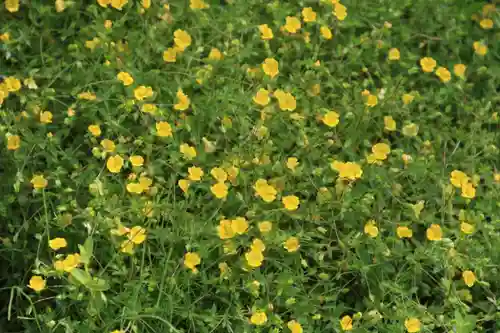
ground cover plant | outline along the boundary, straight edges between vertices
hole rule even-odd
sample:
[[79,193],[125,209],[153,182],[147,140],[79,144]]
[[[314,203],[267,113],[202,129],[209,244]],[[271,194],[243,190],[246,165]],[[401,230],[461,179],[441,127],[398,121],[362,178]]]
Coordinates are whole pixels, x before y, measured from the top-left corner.
[[500,15],[495,2],[455,0],[294,0],[286,1],[244,0],[62,0],[50,1],[4,0],[0,9],[0,174],[0,332],[109,333],[177,332],[496,332],[500,326],[500,160],[499,156],[500,60]]

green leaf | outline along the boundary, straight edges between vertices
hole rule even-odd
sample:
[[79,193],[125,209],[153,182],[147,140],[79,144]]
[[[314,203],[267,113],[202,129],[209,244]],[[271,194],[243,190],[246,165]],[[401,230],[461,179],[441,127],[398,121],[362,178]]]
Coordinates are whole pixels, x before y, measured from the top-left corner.
[[86,271],[76,268],[72,269],[70,275],[75,278],[77,281],[83,285],[87,286],[92,280],[91,276]]
[[80,260],[83,264],[88,265],[93,254],[93,239],[89,236],[85,241],[83,246],[79,245],[78,245],[80,252]]

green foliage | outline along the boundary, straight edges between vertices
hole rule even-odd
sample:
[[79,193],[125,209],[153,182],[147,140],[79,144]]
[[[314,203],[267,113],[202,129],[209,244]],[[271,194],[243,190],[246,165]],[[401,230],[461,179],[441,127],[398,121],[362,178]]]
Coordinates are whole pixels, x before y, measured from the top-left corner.
[[[6,0],[0,9],[0,116],[1,193],[0,206],[0,332],[214,332],[338,332],[352,328],[353,332],[416,332],[415,323],[422,332],[495,332],[500,310],[500,167],[499,160],[500,15],[493,5],[480,2],[412,0],[345,0],[346,18],[338,1],[185,0],[159,1],[94,0],[20,1]],[[305,23],[304,6],[315,10],[317,18]],[[279,73],[262,65],[268,58],[277,60]],[[299,18],[302,26],[295,34],[287,17]],[[423,57],[431,57],[438,64],[427,72]],[[263,40],[263,23],[273,31],[273,39]],[[194,174],[194,165],[204,171],[199,180]],[[324,26],[330,29],[334,38],[325,39]],[[262,221],[272,222],[272,230],[265,230]]]

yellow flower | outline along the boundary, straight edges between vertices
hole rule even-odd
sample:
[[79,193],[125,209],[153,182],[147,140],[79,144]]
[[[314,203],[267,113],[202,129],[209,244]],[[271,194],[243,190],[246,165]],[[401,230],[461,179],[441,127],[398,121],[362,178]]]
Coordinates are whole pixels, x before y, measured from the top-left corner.
[[190,269],[195,273],[198,271],[196,267],[197,266],[201,263],[201,259],[198,253],[194,252],[187,252],[184,257],[184,266],[189,269]]
[[131,241],[127,240],[126,240],[122,242],[120,246],[120,250],[122,253],[133,254],[134,252],[134,245]]
[[55,270],[59,272],[65,271],[64,270],[64,264],[63,260],[58,260],[53,263],[53,265]]
[[177,50],[178,49],[174,48],[170,47],[171,48],[167,48],[163,53],[163,59],[165,62],[169,62],[172,63],[176,62]]
[[466,65],[462,64],[455,64],[454,67],[454,74],[459,77],[464,78],[465,78],[465,72],[467,68]]
[[155,114],[157,109],[157,106],[154,104],[148,103],[146,103],[141,106],[141,111],[145,113]]
[[299,19],[297,17],[293,16],[287,16],[286,18],[286,22],[284,28],[286,31],[293,34],[297,32],[301,27],[301,23]]
[[431,225],[426,231],[426,235],[428,240],[435,241],[440,241],[442,238],[442,231],[441,227],[437,224],[431,224]]
[[217,48],[212,48],[208,56],[208,58],[209,60],[218,61],[222,59],[223,57],[223,55],[221,51]]
[[217,231],[220,239],[222,240],[229,239],[233,238],[235,236],[235,232],[232,226],[232,220],[222,219],[217,227]]
[[71,254],[66,257],[63,261],[63,269],[64,271],[69,273],[70,272],[79,265],[80,265],[80,255],[76,253],[75,254]]
[[273,58],[266,58],[263,63],[262,66],[264,73],[272,78],[274,78],[279,72],[279,63]]
[[113,24],[114,23],[110,20],[105,20],[104,25],[105,28],[107,29],[111,29]]
[[265,202],[269,203],[275,200],[276,198],[277,192],[275,188],[271,185],[269,185],[267,181],[263,179],[258,179],[255,184],[254,187],[257,196],[262,198]]
[[476,193],[476,189],[475,189],[473,184],[468,182],[464,184],[462,184],[461,189],[461,195],[463,198],[472,199],[475,197]]
[[413,234],[411,229],[405,226],[398,226],[397,229],[397,234],[399,238],[411,238]]
[[299,198],[298,197],[294,195],[289,195],[291,196],[286,196],[282,198],[282,202],[286,210],[293,211],[298,209],[300,202]]
[[188,144],[184,143],[180,145],[180,151],[187,160],[191,160],[195,158],[197,155],[196,149],[192,146],[191,146]]
[[332,39],[333,37],[333,35],[329,27],[325,26],[323,26],[320,28],[320,32],[322,36],[322,37],[328,40]]
[[225,170],[221,168],[217,167],[211,169],[210,173],[214,179],[218,180],[216,181],[222,183],[226,181],[228,177],[228,176]]
[[364,233],[371,237],[372,238],[374,238],[378,236],[379,231],[374,220],[370,220],[365,224],[364,229]]
[[451,74],[447,68],[443,67],[438,67],[436,71],[436,75],[440,78],[441,81],[445,83],[449,82],[451,78]]
[[95,125],[90,125],[88,126],[88,130],[93,136],[97,136],[96,137],[101,135],[101,129],[99,125],[93,124]]
[[460,225],[461,231],[465,234],[471,234],[473,233],[475,229],[474,225],[470,224],[466,222],[462,222]]
[[100,143],[103,148],[105,152],[114,152],[116,148],[116,147],[113,141],[108,139],[105,139],[100,142],[102,143]]
[[486,55],[488,51],[488,47],[482,42],[476,41],[473,43],[473,47],[474,49],[476,54],[480,56],[482,56]]
[[372,146],[372,152],[377,160],[385,160],[390,152],[391,150],[389,145],[384,143],[378,143]]
[[315,11],[310,7],[305,7],[307,8],[303,8],[302,13],[303,18],[304,22],[315,22],[316,20],[317,15]]
[[435,60],[431,57],[425,57],[420,59],[420,64],[422,68],[423,71],[427,73],[433,72],[437,64]]
[[156,127],[157,135],[161,137],[172,137],[172,130],[171,125],[167,122],[161,121],[156,123]]
[[178,50],[182,52],[183,51],[192,44],[192,39],[189,33],[183,30],[179,29],[177,29],[174,33],[174,43],[177,49]]
[[153,91],[151,87],[143,86],[138,86],[134,91],[134,97],[139,101],[141,101],[147,98],[149,98],[153,96]]
[[450,181],[452,185],[458,188],[459,188],[463,187],[461,186],[469,182],[470,178],[463,172],[459,170],[453,170],[450,175]]
[[301,324],[294,320],[292,320],[287,323],[287,326],[291,332],[292,333],[301,333],[303,332],[303,328],[302,328]]
[[19,9],[19,0],[5,0],[5,7],[9,12],[13,13],[18,11]]
[[291,157],[287,159],[287,163],[286,164],[287,168],[293,171],[294,171],[296,167],[297,167],[299,163],[297,158],[295,157]]
[[16,92],[20,90],[22,86],[20,80],[14,77],[9,77],[5,78],[3,83],[5,88],[7,92]]
[[235,167],[236,166],[232,166],[228,168],[226,168],[226,169],[228,176],[229,179],[231,183],[237,182],[236,181],[236,179],[239,173],[239,168]]
[[221,182],[214,185],[210,188],[212,193],[219,199],[222,199],[226,197],[228,193],[228,187],[225,183]]
[[128,2],[128,0],[111,0],[111,6],[116,9],[121,10]]
[[373,107],[377,105],[378,103],[378,99],[376,95],[370,94],[369,94],[366,99],[366,103],[365,101],[366,106],[371,107]]
[[298,238],[296,237],[289,237],[283,244],[284,248],[289,252],[296,252],[300,247],[300,243]]
[[97,99],[95,98],[97,98],[95,94],[90,92],[83,92],[79,94],[78,93],[78,98],[83,100],[87,100],[92,101]]
[[468,270],[467,270],[462,273],[462,277],[465,283],[468,287],[472,287],[475,283],[476,281],[476,277],[475,275],[472,271]]
[[335,127],[338,125],[339,121],[339,115],[337,112],[333,111],[328,111],[322,118],[322,122],[329,127]]
[[21,140],[19,135],[9,135],[7,138],[7,149],[10,150],[16,150],[20,148],[20,146]]
[[134,80],[132,76],[127,72],[122,72],[124,71],[117,73],[117,79],[122,82],[124,86],[128,86],[132,84],[133,84]]
[[395,131],[397,127],[396,121],[394,120],[392,116],[384,116],[384,129],[388,131]]
[[42,291],[46,286],[46,281],[40,276],[32,276],[29,282],[29,287],[35,291],[38,292]]
[[100,43],[100,39],[96,37],[95,37],[91,40],[89,40],[85,42],[85,47],[88,48],[93,51]]
[[265,249],[266,248],[265,245],[261,239],[255,238],[252,243],[251,247],[251,251],[258,251],[263,252]]
[[259,222],[258,227],[260,232],[263,234],[269,233],[272,229],[272,222],[268,221],[261,221],[263,222]]
[[50,240],[49,241],[49,246],[51,249],[56,251],[60,249],[61,248],[65,248],[67,245],[67,241],[63,238],[55,238]]
[[133,167],[139,167],[143,165],[144,163],[144,158],[142,156],[138,155],[133,155],[132,157],[131,155],[129,159]]
[[254,250],[248,251],[250,252],[245,253],[245,258],[249,266],[254,268],[259,267],[261,266],[264,259],[264,255],[263,255],[262,251]]
[[404,323],[406,330],[410,333],[414,333],[419,332],[421,328],[421,324],[419,319],[415,318],[407,318]]
[[402,100],[405,105],[411,104],[410,103],[414,100],[414,96],[411,94],[409,94],[405,93],[404,95],[403,93]]
[[204,9],[209,8],[209,5],[207,4],[202,0],[190,0],[190,9],[194,9],[192,10],[199,9]]
[[343,21],[347,16],[347,8],[343,5],[338,2],[337,1],[334,5],[334,9],[333,13],[336,17],[338,20]]
[[388,55],[388,59],[392,61],[395,61],[400,60],[400,51],[396,48],[391,48],[389,51]]
[[145,9],[149,9],[151,5],[151,0],[142,0],[142,7]]
[[272,29],[266,24],[261,24],[263,25],[259,25],[259,30],[261,34],[261,36],[260,36],[262,40],[270,40],[274,37]]
[[281,110],[294,111],[296,108],[296,100],[294,96],[291,93],[283,91],[279,89],[275,91],[274,96],[278,99],[278,103]]
[[267,321],[267,317],[264,311],[257,311],[253,313],[250,319],[250,322],[255,325],[259,326],[264,325]]
[[404,136],[413,137],[417,136],[418,135],[419,127],[417,124],[411,123],[406,125],[402,128],[402,132]]
[[112,156],[108,158],[106,165],[108,170],[112,173],[119,173],[121,170],[123,166],[123,159],[121,156],[117,155],[116,156]]
[[238,217],[231,221],[231,227],[235,233],[241,235],[247,232],[248,228],[248,223],[244,217]]
[[42,189],[48,186],[48,182],[44,177],[43,175],[36,175],[31,179],[31,183],[35,189]]
[[348,315],[346,315],[341,318],[340,323],[341,327],[343,331],[351,331],[353,328],[353,322],[352,318]]
[[363,172],[361,166],[358,164],[354,162],[349,162],[345,163],[336,161],[331,162],[331,168],[339,172],[339,177],[342,179],[355,180],[361,178]]
[[149,188],[152,184],[153,183],[152,179],[149,178],[144,176],[141,176],[139,179],[139,183],[140,185],[143,189],[145,191],[149,190]]
[[111,0],[97,0],[98,4],[102,7],[106,8],[110,3],[111,5]]
[[255,96],[253,97],[253,101],[257,104],[262,105],[260,106],[265,106],[270,103],[269,91],[263,88],[260,88],[257,92]]
[[485,18],[481,20],[480,23],[481,28],[488,30],[493,28],[493,20],[492,20],[488,18]]
[[188,171],[189,175],[188,176],[189,180],[196,181],[200,181],[202,177],[204,174],[203,170],[201,168],[194,166],[190,167],[189,166]]
[[174,109],[177,110],[183,111],[189,108],[190,104],[190,100],[188,96],[184,93],[182,89],[179,88],[176,94],[177,99],[177,103],[175,104],[174,105]]
[[57,12],[63,12],[65,9],[65,4],[63,0],[56,0],[55,3],[55,7]]
[[128,183],[126,186],[127,191],[130,193],[141,194],[144,190],[140,183]]
[[146,229],[140,226],[135,226],[130,229],[130,230],[129,234],[127,236],[130,242],[134,244],[138,245],[142,243],[146,240]]
[[44,111],[40,113],[40,121],[41,123],[46,124],[52,123],[53,116],[51,112],[49,111]]

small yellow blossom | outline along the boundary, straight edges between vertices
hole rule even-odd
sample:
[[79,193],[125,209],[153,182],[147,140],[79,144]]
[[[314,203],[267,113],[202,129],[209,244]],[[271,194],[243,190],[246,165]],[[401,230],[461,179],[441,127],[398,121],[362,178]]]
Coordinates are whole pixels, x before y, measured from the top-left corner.
[[111,29],[113,24],[114,23],[110,20],[105,20],[104,23],[104,27],[107,29]]
[[151,98],[153,95],[153,91],[151,87],[143,86],[138,86],[134,91],[134,98],[135,96],[136,100],[141,101],[147,98]]
[[406,125],[402,128],[402,132],[404,136],[413,137],[417,136],[418,135],[419,127],[417,124],[411,123]]
[[163,60],[166,62],[172,63],[176,62],[177,53],[177,49],[172,47],[168,48],[163,52]]
[[21,140],[19,135],[9,135],[7,138],[7,149],[10,150],[16,150],[20,148]]
[[139,167],[143,165],[144,163],[144,158],[142,156],[138,155],[131,155],[129,159],[133,167]]
[[161,121],[156,123],[156,132],[159,137],[172,137],[172,129],[171,125],[167,122]]
[[303,333],[303,329],[300,323],[295,320],[292,320],[287,323],[287,325],[288,329],[292,332],[290,333]]
[[400,60],[400,51],[396,48],[391,48],[389,51],[388,55],[388,59],[392,61],[395,61]]
[[236,234],[235,230],[233,229],[232,224],[234,222],[230,221],[232,220],[222,219],[217,227],[217,231],[218,235],[221,240],[229,239],[233,238]]
[[329,127],[335,127],[338,125],[339,121],[339,117],[340,117],[338,113],[334,111],[328,111],[322,118],[322,122]]
[[40,276],[32,276],[29,282],[29,287],[35,291],[38,292],[42,291],[46,286],[46,281]]
[[397,236],[400,238],[411,238],[413,234],[412,230],[409,228],[405,226],[398,226],[397,229]]
[[301,23],[299,19],[297,17],[293,16],[287,16],[286,18],[286,22],[284,28],[286,31],[293,34],[297,32],[301,27]]
[[346,315],[341,318],[340,323],[341,327],[343,331],[351,331],[353,328],[353,322],[352,318],[348,315]]
[[299,198],[298,197],[294,195],[289,195],[291,196],[286,196],[282,198],[282,202],[286,210],[293,211],[298,209],[300,202]]
[[307,8],[303,8],[302,13],[303,18],[304,22],[308,22],[308,23],[316,21],[317,15],[315,11],[310,7],[305,7]]
[[420,64],[422,68],[423,71],[427,73],[433,72],[437,64],[435,60],[431,57],[425,57],[420,59]]
[[492,19],[486,18],[484,19],[482,19],[479,24],[480,24],[481,28],[487,30],[492,29],[494,24]]
[[105,139],[100,142],[102,143],[100,143],[103,148],[105,152],[114,152],[116,148],[116,147],[113,141],[108,139]]
[[476,190],[473,184],[468,182],[464,184],[462,184],[461,189],[461,195],[463,198],[472,199],[474,198],[476,194]]
[[256,251],[263,252],[265,249],[266,248],[265,245],[261,239],[255,238],[252,242],[251,247],[251,251]]
[[431,225],[426,231],[426,235],[428,240],[435,241],[440,241],[442,238],[442,230],[439,224],[431,224]]
[[365,224],[364,229],[364,233],[373,238],[377,237],[379,232],[378,228],[374,220],[370,220]]
[[450,181],[452,185],[458,188],[459,188],[463,187],[461,186],[469,182],[470,178],[463,172],[459,170],[453,170],[450,174]]
[[189,33],[183,30],[179,29],[177,29],[174,33],[174,43],[177,49],[178,50],[182,52],[183,51],[192,44],[192,39]]
[[287,168],[293,171],[294,171],[296,167],[297,167],[299,163],[297,158],[295,157],[289,157],[286,164]]
[[388,131],[395,131],[397,127],[396,121],[394,120],[392,116],[384,116],[384,129]]
[[402,100],[405,105],[408,105],[414,100],[415,96],[411,94],[405,93],[404,95],[403,93]]
[[264,73],[272,78],[279,74],[279,63],[273,58],[266,58],[263,63],[262,66]]
[[477,55],[482,56],[486,55],[488,51],[488,49],[487,45],[482,42],[476,41],[473,43],[473,47]]
[[222,182],[222,183],[226,181],[228,177],[227,173],[224,169],[217,167],[211,169],[210,174],[211,174],[213,178],[217,180],[217,182]]
[[331,29],[327,26],[322,26],[320,29],[320,31],[321,35],[324,39],[329,40],[333,38],[333,35]]
[[121,10],[128,2],[128,0],[111,0],[111,6],[116,9]]
[[101,129],[99,125],[93,124],[88,126],[88,131],[94,136],[100,136],[102,132],[101,133]]
[[270,40],[274,37],[272,29],[266,24],[261,24],[263,25],[259,25],[259,30],[261,34],[261,36],[260,36],[262,40]]
[[264,256],[262,252],[263,251],[253,250],[248,251],[250,252],[245,253],[245,258],[247,262],[247,264],[251,267],[256,268],[261,266],[263,261],[264,261]]
[[9,12],[13,13],[19,11],[19,0],[5,0],[5,7]]
[[53,116],[51,112],[49,111],[42,111],[40,114],[40,122],[44,124],[47,124],[52,123]]
[[255,325],[257,326],[261,326],[264,325],[267,321],[267,317],[264,311],[257,311],[253,313],[250,319],[250,322]]
[[190,9],[195,10],[200,9],[204,9],[209,8],[209,5],[202,0],[190,0]]
[[421,324],[419,319],[415,318],[407,318],[404,323],[406,330],[410,333],[415,333],[420,331],[421,329]]
[[198,253],[194,252],[187,252],[184,257],[184,266],[189,269],[190,269],[195,273],[198,271],[196,267],[197,266],[201,263],[201,259]]
[[283,91],[279,89],[274,92],[274,96],[278,99],[279,108],[284,111],[294,111],[296,108],[296,100],[294,96],[291,93]]
[[189,144],[184,143],[180,145],[180,151],[187,160],[191,160],[195,158],[197,155],[197,153],[195,147],[189,145]]
[[79,260],[81,259],[79,254],[77,253],[75,254],[71,254],[66,257],[63,261],[63,269],[64,271],[69,273],[70,272],[75,268],[79,266],[81,261]]
[[154,115],[158,109],[156,105],[151,103],[146,103],[141,106],[141,111],[145,113],[153,114]]
[[443,67],[438,67],[435,73],[439,77],[442,82],[446,83],[450,81],[451,79],[451,74],[447,68]]
[[333,161],[331,164],[331,168],[339,172],[339,176],[341,179],[354,180],[361,178],[361,177],[363,173],[362,169],[360,165],[354,162],[348,162],[344,163],[344,162]]
[[133,84],[134,80],[132,76],[127,72],[122,72],[124,71],[117,73],[117,79],[122,82],[124,86],[128,86],[132,84]]
[[468,287],[472,287],[475,283],[476,281],[476,277],[475,275],[472,271],[468,270],[467,270],[462,273],[462,277],[465,283]]
[[91,92],[83,92],[77,95],[79,99],[91,101],[96,100],[96,98],[97,98],[95,94]]
[[182,89],[179,88],[176,94],[177,102],[178,103],[174,104],[174,109],[176,110],[183,111],[189,108],[190,104],[190,100],[188,96],[184,93]]
[[296,237],[289,237],[283,244],[284,248],[289,252],[296,252],[300,247],[300,243],[298,238]]
[[257,196],[262,198],[265,202],[269,203],[275,200],[276,198],[277,192],[275,188],[271,185],[269,185],[267,181],[263,179],[258,179],[260,180],[257,180],[254,186],[255,191]]
[[55,3],[56,12],[58,12],[59,13],[64,11],[65,9],[65,5],[64,0],[56,0]]
[[228,194],[228,187],[225,183],[221,182],[214,185],[210,188],[212,193],[217,197],[215,198],[221,199],[225,198]]
[[67,241],[63,238],[56,238],[49,240],[49,246],[51,249],[56,251],[67,246]]
[[454,74],[459,77],[461,78],[465,78],[465,72],[467,68],[467,66],[463,64],[455,64],[454,67]]
[[202,177],[204,174],[203,170],[201,168],[194,166],[188,168],[188,176],[189,180],[196,181],[200,181]]
[[108,158],[106,165],[108,170],[113,173],[119,173],[121,170],[123,166],[123,159],[121,156],[117,155],[116,155]]
[[347,9],[345,6],[338,2],[337,1],[334,5],[334,9],[333,13],[336,17],[338,20],[343,21],[347,16]]
[[268,105],[270,101],[270,93],[267,89],[261,88],[257,91],[257,92],[253,99],[254,102],[259,105],[264,106]]
[[42,189],[48,186],[48,182],[43,175],[36,175],[31,179],[31,183],[35,189]]
[[249,225],[247,221],[244,217],[237,217],[231,221],[231,227],[235,233],[241,235],[247,232]]
[[377,105],[378,103],[378,97],[376,95],[370,94],[366,97],[366,100],[365,105],[369,107],[373,107]]
[[209,60],[218,61],[222,59],[223,57],[223,55],[221,51],[217,48],[212,48],[208,56],[208,58]]
[[465,234],[471,234],[473,233],[475,229],[474,225],[471,224],[466,222],[461,222],[460,227],[461,231]]
[[261,221],[263,222],[259,222],[258,226],[260,233],[264,234],[269,233],[272,229],[272,222],[268,221]]

